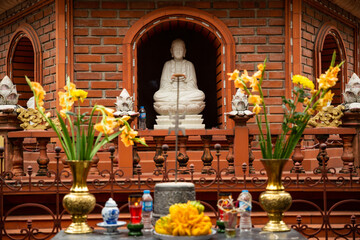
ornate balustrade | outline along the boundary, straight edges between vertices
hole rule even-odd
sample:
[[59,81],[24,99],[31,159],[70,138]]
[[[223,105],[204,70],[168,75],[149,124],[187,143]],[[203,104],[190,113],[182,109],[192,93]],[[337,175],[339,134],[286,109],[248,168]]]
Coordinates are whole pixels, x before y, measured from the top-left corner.
[[[127,148],[115,138],[114,142],[115,150],[114,169],[121,169],[126,177],[137,175],[137,165],[142,165],[142,174],[159,176],[169,168],[175,168],[175,158],[179,166],[179,173],[188,175],[192,163],[196,174],[203,175],[211,174],[211,168],[218,167],[213,163],[214,155],[214,145],[219,142],[222,147],[220,163],[220,168],[226,168],[228,173],[238,177],[242,170],[242,163],[249,165],[248,174],[255,174],[254,163],[259,169],[260,163],[253,160],[262,158],[257,143],[258,130],[251,130],[246,137],[239,137],[234,130],[224,130],[214,129],[212,130],[186,130],[186,136],[178,136],[178,155],[175,157],[175,135],[164,130],[149,130],[139,131],[139,135],[146,138],[149,147],[137,146]],[[337,168],[340,173],[349,173],[349,165],[358,166],[359,161],[353,141],[359,137],[355,128],[307,128],[301,140],[296,147],[292,158],[293,164],[288,170],[294,173],[296,164],[300,173],[313,170],[316,166],[322,167],[322,160],[325,159],[324,164]],[[31,165],[36,172],[36,176],[45,176],[49,169],[55,169],[54,154],[48,144],[58,139],[54,131],[29,130],[27,131],[17,131],[8,133],[8,141],[11,146],[12,152],[5,157],[5,170],[10,171],[17,177],[24,176],[26,167]],[[90,175],[97,176],[103,168],[110,165],[108,158],[109,154],[104,150],[94,157]],[[36,138],[36,152],[32,152],[23,147],[24,139]],[[279,134],[280,130],[276,129],[272,131],[272,136]],[[168,145],[165,152],[168,157],[164,156],[163,144]],[[65,159],[61,159],[64,165],[66,167]],[[314,165],[314,159],[317,159],[317,165]],[[309,147],[309,139],[313,142]],[[357,169],[353,169],[354,175]],[[332,160],[329,161],[329,154]]]

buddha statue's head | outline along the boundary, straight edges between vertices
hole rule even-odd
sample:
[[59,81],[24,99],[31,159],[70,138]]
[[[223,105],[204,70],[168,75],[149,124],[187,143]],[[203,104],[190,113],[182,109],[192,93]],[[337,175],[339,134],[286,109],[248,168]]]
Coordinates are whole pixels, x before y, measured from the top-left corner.
[[185,57],[186,51],[185,42],[183,40],[179,39],[176,39],[172,42],[170,51],[173,58],[176,59],[183,59]]
[[16,105],[18,102],[19,95],[17,92],[15,84],[14,86],[11,80],[8,76],[5,76],[0,83],[0,105]]

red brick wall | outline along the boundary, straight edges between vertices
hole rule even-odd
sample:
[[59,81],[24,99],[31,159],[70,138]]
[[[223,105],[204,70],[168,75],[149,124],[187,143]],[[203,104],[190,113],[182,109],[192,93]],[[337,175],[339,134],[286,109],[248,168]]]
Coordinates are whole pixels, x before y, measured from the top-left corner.
[[[40,41],[43,55],[43,78],[42,80],[44,88],[47,93],[45,100],[45,108],[49,109],[55,107],[54,99],[55,83],[55,57],[56,53],[55,44],[55,12],[54,3],[44,7],[5,27],[0,29],[0,78],[2,79],[6,74],[6,57],[10,42],[11,37],[14,33],[21,23],[28,23],[34,28]],[[28,1],[1,15],[0,18],[3,21],[7,19],[4,16],[16,13],[15,10],[20,12],[23,6],[24,10],[32,1]]]
[[272,113],[269,117],[271,121],[279,122],[281,118],[278,105],[282,102],[280,96],[284,95],[284,87],[285,69],[284,56],[285,52],[284,7],[283,1],[256,2],[252,1],[231,1],[221,2],[203,1],[199,2],[191,1],[152,2],[148,1],[141,2],[75,1],[74,6],[74,59],[75,77],[77,85],[89,89],[90,104],[99,103],[114,107],[115,96],[119,95],[122,85],[122,75],[123,67],[121,43],[128,30],[138,19],[157,8],[176,5],[198,8],[214,15],[224,22],[233,34],[236,44],[236,68],[252,71],[256,70],[256,66],[267,57],[269,62],[267,66],[268,71],[264,83],[266,96],[272,96],[265,101],[270,105],[269,108]]
[[[354,72],[354,57],[355,53],[354,46],[354,30],[353,28],[334,18],[329,12],[333,13],[329,8],[337,11],[341,13],[342,11],[341,9],[332,4],[327,4],[327,7],[323,7],[321,11],[308,4],[304,3],[302,7],[303,12],[302,15],[302,61],[303,65],[302,72],[310,79],[315,80],[314,67],[314,46],[317,34],[323,24],[329,22],[336,27],[340,34],[344,42],[346,51],[347,59],[347,73],[348,79],[346,79],[346,83]],[[343,16],[347,16],[346,12]]]
[[[132,25],[142,17],[154,10],[162,7],[174,5],[197,8],[214,15],[226,24],[232,33],[236,43],[236,67],[240,70],[246,69],[253,73],[256,69],[257,64],[262,63],[266,56],[268,60],[267,71],[263,85],[268,106],[269,118],[273,123],[279,123],[282,119],[281,96],[285,95],[285,11],[284,0],[253,1],[247,0],[233,1],[120,1],[74,0],[74,56],[75,82],[78,87],[89,91],[89,99],[84,103],[91,106],[97,103],[112,107],[123,86],[123,63],[122,42],[124,37]],[[39,36],[43,51],[44,83],[48,93],[47,100],[53,99],[55,75],[55,24],[54,4],[51,4],[0,30],[0,78],[5,75],[5,63],[6,51],[11,35],[21,22],[26,22],[33,26]],[[348,77],[354,70],[354,38],[352,29],[339,21],[335,20],[328,15],[303,2],[302,27],[302,72],[313,78],[313,52],[315,37],[319,26],[330,18],[338,28],[342,35],[346,46],[348,57]],[[55,102],[51,102],[51,107],[55,106]],[[1,15],[0,19],[5,19]],[[50,107],[48,102],[46,107]]]

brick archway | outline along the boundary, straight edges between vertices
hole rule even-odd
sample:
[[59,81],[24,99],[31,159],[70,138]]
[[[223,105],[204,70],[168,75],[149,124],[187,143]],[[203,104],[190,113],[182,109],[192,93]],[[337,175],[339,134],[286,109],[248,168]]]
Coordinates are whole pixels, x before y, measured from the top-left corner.
[[187,22],[193,24],[195,29],[202,29],[208,33],[208,36],[214,38],[212,41],[219,43],[218,50],[219,52],[217,60],[218,71],[217,72],[216,83],[218,90],[218,116],[221,128],[229,128],[233,127],[232,121],[228,123],[224,113],[231,111],[231,100],[234,89],[233,85],[228,82],[226,73],[233,71],[235,64],[235,43],[232,35],[230,31],[224,23],[214,16],[206,12],[197,9],[185,7],[167,7],[156,10],[141,18],[130,28],[123,41],[124,65],[123,76],[124,86],[135,98],[135,105],[137,105],[137,48],[147,32],[154,31],[155,28],[165,23],[170,24],[175,21]]

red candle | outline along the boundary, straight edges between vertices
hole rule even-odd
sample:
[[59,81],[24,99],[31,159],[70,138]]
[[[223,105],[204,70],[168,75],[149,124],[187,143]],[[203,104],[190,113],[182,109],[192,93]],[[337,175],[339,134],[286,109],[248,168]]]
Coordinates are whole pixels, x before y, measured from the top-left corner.
[[141,195],[130,195],[129,198],[129,202],[130,220],[131,224],[137,224],[141,223],[142,204],[141,203]]

